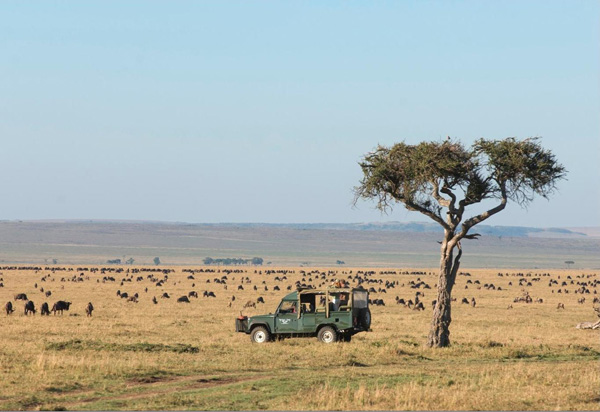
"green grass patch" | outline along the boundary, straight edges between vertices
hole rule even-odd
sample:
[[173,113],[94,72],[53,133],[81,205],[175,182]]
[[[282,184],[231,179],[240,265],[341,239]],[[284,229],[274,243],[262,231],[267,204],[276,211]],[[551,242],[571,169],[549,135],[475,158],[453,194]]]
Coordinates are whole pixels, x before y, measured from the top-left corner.
[[186,353],[197,353],[200,351],[199,347],[186,344],[177,343],[169,345],[144,342],[129,344],[108,343],[96,340],[88,341],[75,339],[59,342],[48,342],[45,346],[46,350],[64,351],[65,350],[85,350],[108,351],[150,352],[163,352]]

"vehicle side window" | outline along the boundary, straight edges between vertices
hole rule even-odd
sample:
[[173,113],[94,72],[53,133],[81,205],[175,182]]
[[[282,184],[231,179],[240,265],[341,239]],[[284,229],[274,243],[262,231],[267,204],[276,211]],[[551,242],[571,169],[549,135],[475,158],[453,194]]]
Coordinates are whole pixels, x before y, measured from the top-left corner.
[[296,306],[296,302],[294,301],[284,301],[281,305],[279,312],[280,313],[282,314],[287,313],[296,313],[297,311]]

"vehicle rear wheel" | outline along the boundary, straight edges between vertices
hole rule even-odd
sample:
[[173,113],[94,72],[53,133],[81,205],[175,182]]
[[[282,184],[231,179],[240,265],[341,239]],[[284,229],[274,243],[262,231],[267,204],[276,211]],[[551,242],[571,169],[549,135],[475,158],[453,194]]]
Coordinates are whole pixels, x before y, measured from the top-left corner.
[[358,317],[359,324],[366,330],[369,330],[371,323],[371,313],[369,308],[364,308],[360,310]]
[[332,343],[337,341],[338,337],[338,335],[336,331],[333,327],[329,326],[326,326],[321,329],[320,330],[318,334],[318,338],[321,342],[326,343]]
[[254,343],[262,343],[269,342],[271,339],[271,335],[268,330],[264,327],[263,326],[259,326],[255,328],[254,328],[251,333],[251,341]]

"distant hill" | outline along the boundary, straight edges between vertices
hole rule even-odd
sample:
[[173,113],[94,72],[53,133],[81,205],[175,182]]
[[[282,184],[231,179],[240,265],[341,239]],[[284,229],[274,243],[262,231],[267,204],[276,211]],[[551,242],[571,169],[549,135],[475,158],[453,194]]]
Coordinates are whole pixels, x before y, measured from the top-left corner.
[[[401,222],[372,222],[370,223],[295,223],[283,224],[261,223],[230,223],[208,224],[201,224],[199,225],[233,227],[264,227],[298,229],[323,230],[348,230],[371,231],[393,231],[423,233],[442,233],[443,231],[439,225],[435,223],[409,222],[405,223]],[[517,237],[536,237],[559,238],[580,238],[588,236],[586,232],[563,228],[538,228],[515,226],[499,226],[479,225],[471,230],[482,235],[494,236]],[[586,228],[590,233],[592,228]],[[599,235],[600,233],[600,228],[597,228]]]
[[[205,258],[221,259],[226,258],[249,259],[256,257],[264,259],[264,264],[298,266],[335,266],[339,260],[349,267],[436,267],[439,263],[439,231],[433,224],[421,223],[292,224],[259,224],[253,223],[203,224],[127,221],[0,221],[0,266],[11,264],[50,264],[56,260],[60,264],[102,264],[133,259],[136,265],[152,265],[156,256],[164,265],[201,265]],[[565,268],[568,260],[572,269],[600,268],[600,239],[575,230],[485,226],[478,227],[481,239],[463,242],[462,268]]]

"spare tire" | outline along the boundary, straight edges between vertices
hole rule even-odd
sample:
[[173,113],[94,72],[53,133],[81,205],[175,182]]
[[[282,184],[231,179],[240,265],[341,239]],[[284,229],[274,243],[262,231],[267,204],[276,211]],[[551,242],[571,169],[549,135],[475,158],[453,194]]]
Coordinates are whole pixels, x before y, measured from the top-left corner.
[[369,308],[362,308],[364,309],[360,309],[358,316],[358,322],[365,330],[369,330],[371,325],[371,313]]

